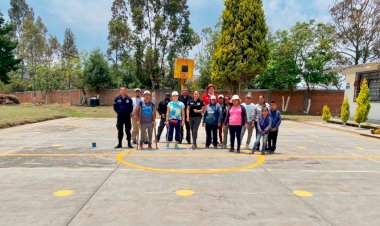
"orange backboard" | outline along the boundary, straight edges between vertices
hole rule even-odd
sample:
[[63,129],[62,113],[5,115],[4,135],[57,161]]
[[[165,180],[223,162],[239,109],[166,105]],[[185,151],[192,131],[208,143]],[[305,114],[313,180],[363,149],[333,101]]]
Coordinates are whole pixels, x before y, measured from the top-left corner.
[[192,59],[188,59],[176,58],[175,61],[175,65],[174,78],[183,79],[193,79],[194,65],[194,60]]

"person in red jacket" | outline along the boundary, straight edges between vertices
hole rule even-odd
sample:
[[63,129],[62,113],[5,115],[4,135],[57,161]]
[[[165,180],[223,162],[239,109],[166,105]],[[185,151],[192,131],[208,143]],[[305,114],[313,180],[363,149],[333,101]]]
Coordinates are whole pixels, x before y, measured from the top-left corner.
[[206,92],[202,97],[202,99],[205,104],[206,107],[210,102],[210,98],[211,96],[215,96],[217,100],[218,98],[218,94],[215,93],[216,89],[217,89],[216,85],[212,84],[210,84],[205,88]]

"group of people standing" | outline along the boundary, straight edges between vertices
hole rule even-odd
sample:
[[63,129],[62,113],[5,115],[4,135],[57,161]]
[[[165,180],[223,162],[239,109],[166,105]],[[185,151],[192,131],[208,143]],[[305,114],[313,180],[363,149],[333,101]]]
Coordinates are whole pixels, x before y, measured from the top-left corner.
[[[243,102],[238,95],[228,96],[219,95],[215,92],[216,86],[211,84],[206,87],[206,92],[201,98],[200,91],[194,91],[192,98],[188,93],[188,89],[184,86],[181,91],[181,96],[176,90],[171,93],[166,93],[164,100],[159,103],[157,108],[152,101],[152,97],[150,91],[144,91],[142,98],[140,89],[135,89],[135,97],[132,98],[128,97],[125,88],[120,88],[120,96],[115,98],[114,109],[118,116],[117,121],[118,136],[119,142],[115,148],[121,148],[122,144],[124,125],[128,143],[128,149],[133,147],[131,141],[142,149],[144,143],[148,143],[148,148],[152,148],[153,135],[156,125],[156,111],[158,112],[160,120],[158,127],[158,131],[155,135],[156,142],[159,142],[165,127],[167,128],[166,139],[166,148],[170,148],[170,143],[175,139],[174,149],[179,149],[178,144],[182,143],[185,137],[188,144],[192,144],[193,151],[198,148],[197,140],[199,127],[202,124],[206,131],[206,142],[205,147],[210,148],[211,143],[216,150],[220,145],[223,149],[227,149],[227,141],[228,133],[230,136],[230,152],[241,152],[241,145],[243,137],[247,132],[246,149],[250,148],[249,146],[254,130],[256,130],[256,138],[251,153],[260,150],[260,142],[261,144],[261,154],[270,153],[274,153],[276,149],[277,138],[279,129],[281,122],[281,113],[277,109],[276,103],[272,100],[271,104],[266,103],[263,96],[259,96],[258,103],[254,104],[250,95],[246,95]],[[137,138],[140,130],[140,140],[137,145]],[[131,127],[134,127],[131,134]],[[235,140],[237,145],[235,150]]]

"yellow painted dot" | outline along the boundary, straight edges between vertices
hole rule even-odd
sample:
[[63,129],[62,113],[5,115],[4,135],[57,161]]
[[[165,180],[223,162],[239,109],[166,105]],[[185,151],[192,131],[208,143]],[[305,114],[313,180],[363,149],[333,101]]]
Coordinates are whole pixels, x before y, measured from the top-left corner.
[[177,190],[176,193],[176,195],[181,196],[192,196],[194,193],[194,191],[190,190]]
[[52,147],[63,147],[63,145],[61,144],[53,144]]
[[304,146],[299,146],[296,148],[302,149],[306,149],[306,147]]
[[74,194],[74,191],[72,190],[59,190],[55,192],[54,191],[53,195],[59,197],[70,196]]
[[295,190],[297,191],[293,191],[293,194],[297,196],[304,197],[312,197],[313,195],[313,193],[307,191],[299,190]]

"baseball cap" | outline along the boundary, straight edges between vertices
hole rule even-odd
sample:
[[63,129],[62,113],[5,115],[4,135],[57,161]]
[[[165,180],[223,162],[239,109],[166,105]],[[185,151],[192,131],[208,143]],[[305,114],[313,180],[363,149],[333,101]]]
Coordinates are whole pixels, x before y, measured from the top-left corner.
[[173,91],[172,94],[172,96],[179,96],[179,93],[177,91]]
[[141,89],[139,88],[137,88],[133,91],[137,92],[141,92]]
[[147,90],[146,91],[145,90],[143,94],[145,95],[146,94],[151,95],[151,92]]
[[213,95],[209,98],[212,100],[216,100],[216,96],[214,95]]
[[219,95],[218,98],[224,98],[224,96],[223,95]]

